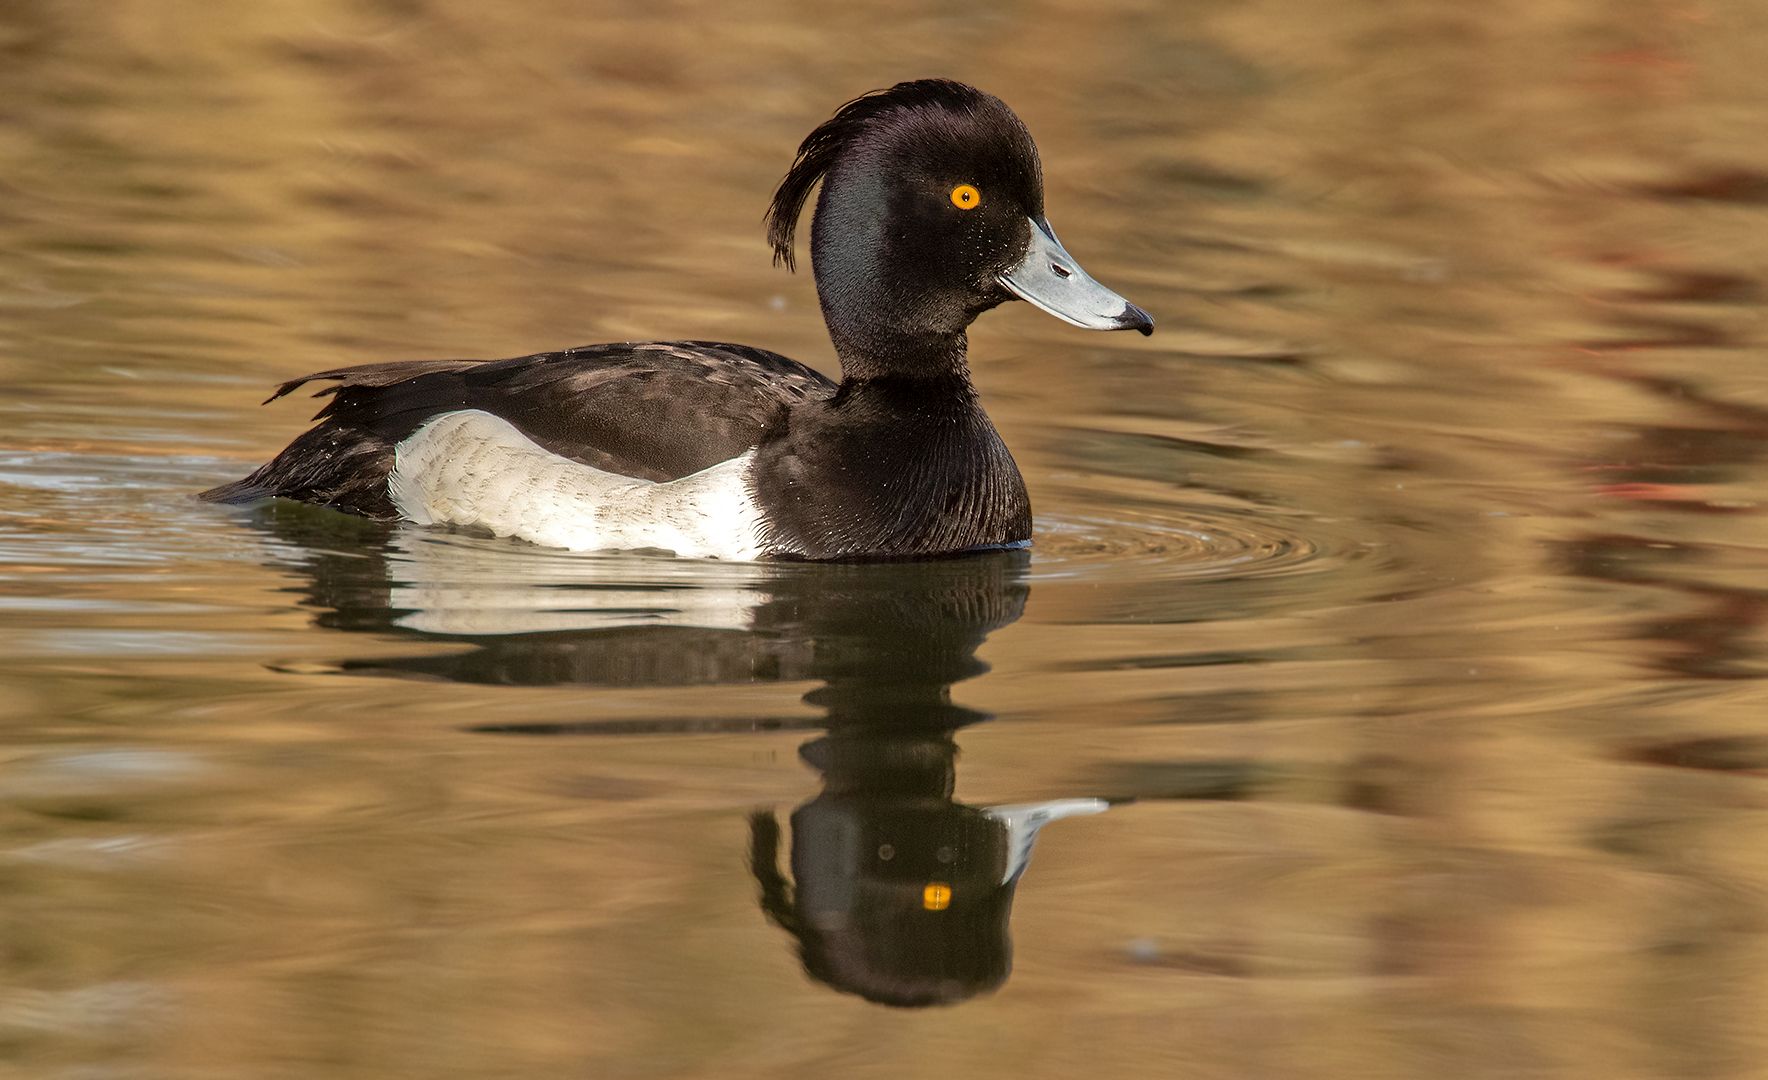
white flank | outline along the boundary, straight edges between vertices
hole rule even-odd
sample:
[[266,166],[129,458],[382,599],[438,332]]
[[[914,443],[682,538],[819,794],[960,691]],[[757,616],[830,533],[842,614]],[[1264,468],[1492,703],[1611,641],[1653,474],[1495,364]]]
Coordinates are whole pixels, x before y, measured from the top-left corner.
[[479,527],[544,546],[579,551],[658,549],[689,557],[753,560],[761,554],[759,539],[761,519],[746,482],[754,451],[671,482],[648,482],[594,468],[548,452],[503,419],[478,409],[446,413],[424,424],[398,445],[388,493],[401,514],[413,522]]

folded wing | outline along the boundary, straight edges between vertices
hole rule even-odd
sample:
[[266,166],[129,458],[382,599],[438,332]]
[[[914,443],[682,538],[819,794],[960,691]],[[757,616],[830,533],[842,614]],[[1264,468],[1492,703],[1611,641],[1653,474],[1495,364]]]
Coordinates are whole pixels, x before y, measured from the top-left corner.
[[326,383],[315,396],[330,397],[312,427],[252,475],[202,493],[212,501],[241,503],[278,495],[384,519],[398,516],[386,490],[398,443],[427,421],[458,410],[481,410],[505,419],[546,450],[599,469],[643,480],[671,481],[734,458],[758,444],[790,405],[834,394],[835,384],[822,374],[778,354],[738,345],[703,342],[655,342],[596,345],[499,361],[440,360],[374,364],[323,371],[282,384],[271,401],[312,382]]

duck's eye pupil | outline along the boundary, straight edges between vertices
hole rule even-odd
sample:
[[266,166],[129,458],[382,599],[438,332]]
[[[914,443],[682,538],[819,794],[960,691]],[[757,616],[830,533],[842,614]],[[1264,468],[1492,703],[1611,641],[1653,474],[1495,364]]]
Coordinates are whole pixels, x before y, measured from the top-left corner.
[[951,202],[961,210],[968,210],[973,209],[980,205],[981,197],[977,188],[969,184],[962,184],[952,189],[950,196]]

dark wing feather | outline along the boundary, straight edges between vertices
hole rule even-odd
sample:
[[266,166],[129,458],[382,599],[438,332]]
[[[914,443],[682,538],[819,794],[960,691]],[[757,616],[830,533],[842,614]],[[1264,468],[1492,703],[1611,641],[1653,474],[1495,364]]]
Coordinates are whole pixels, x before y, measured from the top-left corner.
[[333,369],[283,383],[271,401],[311,382],[328,382],[315,395],[330,398],[315,418],[318,423],[251,476],[202,493],[215,502],[246,502],[270,496],[283,496],[380,518],[396,516],[385,490],[397,444],[434,415],[462,409],[479,409],[503,417],[549,451],[622,475],[657,481],[677,479],[735,456],[756,445],[785,410],[800,402],[832,396],[836,385],[822,374],[778,354],[738,345],[702,342],[602,344],[499,361],[415,361]]

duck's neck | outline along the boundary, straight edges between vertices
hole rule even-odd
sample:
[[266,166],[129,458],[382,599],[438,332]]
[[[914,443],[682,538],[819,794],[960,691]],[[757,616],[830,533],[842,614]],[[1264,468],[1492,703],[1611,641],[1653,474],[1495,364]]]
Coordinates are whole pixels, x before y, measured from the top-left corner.
[[885,322],[844,313],[833,313],[825,301],[824,310],[832,341],[846,382],[861,382],[879,379],[925,380],[969,384],[966,335],[961,329],[954,333],[928,333],[911,331]]
[[[967,371],[931,372],[923,370],[908,374],[890,373],[861,377],[848,374],[829,403],[851,424],[873,423],[893,426],[904,433],[915,431],[921,445],[929,450],[954,437],[951,431],[974,428],[977,435],[985,427],[992,432]],[[919,431],[925,425],[931,425],[932,435]]]

